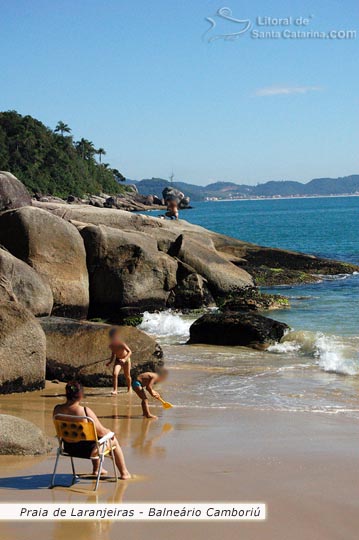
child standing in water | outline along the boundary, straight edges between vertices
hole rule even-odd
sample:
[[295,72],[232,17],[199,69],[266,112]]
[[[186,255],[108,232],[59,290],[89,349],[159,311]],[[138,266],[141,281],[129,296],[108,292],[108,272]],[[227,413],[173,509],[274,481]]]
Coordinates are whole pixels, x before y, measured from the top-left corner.
[[168,375],[167,369],[161,368],[158,373],[152,372],[146,372],[141,374],[137,376],[136,380],[133,380],[132,387],[141,400],[142,409],[144,417],[149,418],[157,418],[155,415],[151,414],[148,403],[148,398],[146,392],[147,391],[150,395],[156,399],[159,399],[160,395],[153,388],[154,385],[167,379]]
[[112,328],[109,333],[110,340],[111,360],[105,365],[110,366],[112,362],[114,362],[113,371],[113,389],[111,393],[113,395],[118,395],[118,377],[122,368],[127,384],[127,391],[131,392],[131,358],[132,350],[119,338],[119,330],[116,328]]

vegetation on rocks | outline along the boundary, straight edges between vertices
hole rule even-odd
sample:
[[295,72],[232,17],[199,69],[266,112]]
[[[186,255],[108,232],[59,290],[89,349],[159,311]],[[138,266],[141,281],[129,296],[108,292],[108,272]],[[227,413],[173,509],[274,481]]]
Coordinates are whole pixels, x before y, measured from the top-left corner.
[[219,305],[222,312],[231,311],[262,311],[286,308],[290,307],[289,299],[284,296],[276,294],[270,294],[259,291],[256,287],[248,287],[235,294],[229,294]]
[[62,121],[58,122],[55,130],[51,130],[38,120],[29,115],[23,116],[15,111],[0,112],[0,170],[10,171],[21,180],[32,193],[48,194],[60,197],[66,197],[71,194],[78,197],[82,197],[86,194],[98,194],[102,192],[113,194],[121,193],[128,188],[118,183],[125,179],[118,170],[110,167],[108,163],[104,163],[102,158],[105,154],[103,147],[97,150],[92,142],[84,138],[75,141],[71,134],[71,128]]

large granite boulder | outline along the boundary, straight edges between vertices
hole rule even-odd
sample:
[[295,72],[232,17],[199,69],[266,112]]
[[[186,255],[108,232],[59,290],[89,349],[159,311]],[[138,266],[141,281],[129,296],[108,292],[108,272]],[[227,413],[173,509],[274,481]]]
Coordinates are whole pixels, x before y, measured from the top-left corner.
[[11,415],[0,414],[0,455],[43,455],[50,451],[51,446],[42,431],[35,425],[31,422]]
[[208,289],[207,282],[202,276],[195,272],[193,272],[187,276],[177,285],[173,291],[173,300],[170,304],[177,309],[188,310],[198,309],[205,306],[216,305],[212,295]]
[[[311,282],[318,279],[315,275],[341,274],[350,273],[359,270],[358,265],[315,257],[310,255],[273,248],[259,246],[220,234],[211,231],[183,220],[166,220],[146,215],[134,214],[121,210],[97,208],[83,205],[67,205],[54,202],[33,202],[37,205],[65,219],[96,225],[101,224],[127,231],[146,232],[157,239],[159,249],[167,252],[179,236],[183,234],[195,241],[206,246],[216,252],[218,256],[237,267],[254,278],[257,285],[269,285],[306,282]],[[196,269],[204,278],[209,278]]]
[[207,306],[215,305],[215,301],[209,290],[207,280],[199,274],[190,266],[178,260],[177,281],[177,285],[171,292],[171,294],[167,303],[168,307],[184,310],[189,310],[198,309]]
[[159,219],[144,215],[131,213],[125,210],[112,209],[108,208],[98,208],[94,206],[73,204],[69,205],[50,202],[47,203],[34,201],[33,205],[39,208],[44,209],[68,221],[76,221],[89,224],[100,225],[104,225],[122,230],[127,230],[144,231],[163,227],[164,221]]
[[234,292],[253,285],[252,277],[244,270],[236,266],[223,257],[215,250],[192,238],[186,234],[180,235],[170,250],[170,254],[176,256],[182,261],[195,269],[195,271],[207,280],[209,288],[215,297],[224,297]]
[[188,343],[193,344],[199,343],[216,345],[239,346],[243,346],[264,349],[272,343],[278,342],[290,328],[286,324],[274,320],[254,313],[229,313],[209,313],[205,314],[193,323],[190,328],[190,338]]
[[29,193],[26,188],[14,175],[9,172],[4,171],[0,171],[0,211],[18,208],[25,206],[31,205],[31,198]]
[[53,297],[51,289],[48,283],[42,279],[40,275],[32,268],[21,260],[16,258],[10,253],[0,247],[0,302],[8,300],[17,301],[32,312],[35,316],[43,316],[51,314],[53,303]]
[[156,240],[143,233],[129,232],[103,226],[95,226],[91,225],[79,228],[85,244],[90,283],[90,295],[91,301],[90,310],[91,316],[109,318],[114,321],[121,319],[120,315],[124,308],[138,308],[139,311],[160,309],[165,307],[170,291],[176,284],[177,262],[172,258],[158,249]]
[[[46,352],[47,358],[47,366],[46,371],[48,379],[57,379],[61,381],[67,381],[71,379],[76,379],[88,386],[110,386],[112,382],[112,367],[106,367],[106,362],[110,359],[109,340],[109,331],[111,326],[107,324],[53,317],[46,317],[39,320],[46,335],[47,348]],[[161,348],[154,339],[138,329],[130,326],[120,326],[119,330],[122,340],[126,342],[133,352],[132,357],[133,375],[142,371],[153,370],[158,366],[163,365]],[[120,377],[120,384],[125,384],[124,379]]]
[[53,314],[63,316],[70,316],[74,318],[86,318],[89,304],[89,293],[88,274],[86,264],[86,253],[81,236],[75,226],[60,218],[44,210],[33,207],[24,207],[17,210],[7,211],[0,215],[0,243],[16,257],[26,262],[48,283],[52,291],[54,303]]
[[46,340],[44,333],[37,319],[26,308],[15,302],[0,302],[0,393],[4,393],[21,392],[43,388],[45,384]]
[[185,196],[180,190],[171,186],[167,186],[162,192],[162,195],[166,205],[169,201],[176,201],[177,204],[179,208],[184,208],[188,207],[190,202],[190,198]]

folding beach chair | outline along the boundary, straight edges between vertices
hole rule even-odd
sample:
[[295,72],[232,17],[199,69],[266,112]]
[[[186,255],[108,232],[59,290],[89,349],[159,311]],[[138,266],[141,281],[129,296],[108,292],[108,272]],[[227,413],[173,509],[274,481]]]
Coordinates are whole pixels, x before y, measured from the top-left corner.
[[[92,418],[85,416],[77,416],[62,414],[58,414],[54,416],[54,422],[59,443],[54,469],[51,481],[50,488],[55,486],[55,479],[58,463],[60,456],[69,457],[71,461],[73,477],[71,485],[66,487],[71,487],[78,477],[76,474],[74,463],[74,457],[88,459],[100,459],[99,469],[96,480],[94,491],[97,491],[105,457],[110,457],[113,463],[114,475],[117,483],[118,479],[113,451],[115,447],[111,442],[107,444],[114,436],[113,432],[108,433],[103,438],[98,439],[95,424]],[[87,456],[81,456],[76,452],[72,455],[64,450],[64,442],[69,443],[78,443],[83,441],[93,442],[97,450],[97,456],[94,458]]]

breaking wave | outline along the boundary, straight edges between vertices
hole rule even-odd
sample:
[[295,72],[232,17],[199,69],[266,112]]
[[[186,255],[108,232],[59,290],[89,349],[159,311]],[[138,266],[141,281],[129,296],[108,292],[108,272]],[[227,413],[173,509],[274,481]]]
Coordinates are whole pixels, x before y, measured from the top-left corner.
[[[359,337],[341,337],[318,332],[302,331],[291,331],[282,338],[281,342],[270,346],[268,352],[275,354],[286,355],[290,358],[297,359],[301,357],[312,358],[315,364],[324,371],[344,375],[359,375]],[[156,313],[145,312],[139,328],[149,334],[153,335],[163,343],[172,344],[184,343],[188,340],[190,325],[196,320],[174,311],[170,310]]]
[[188,340],[189,336],[189,329],[194,320],[195,319],[187,319],[181,314],[169,310],[164,312],[154,313],[144,312],[142,322],[138,328],[148,333],[156,336],[159,338],[163,338],[172,339],[176,341],[184,342]]
[[355,375],[359,374],[359,344],[357,338],[347,338],[315,332],[303,331],[292,331],[283,337],[282,341],[270,347],[269,352],[285,354],[295,353],[301,355],[313,357],[318,365],[323,371],[346,375]]

